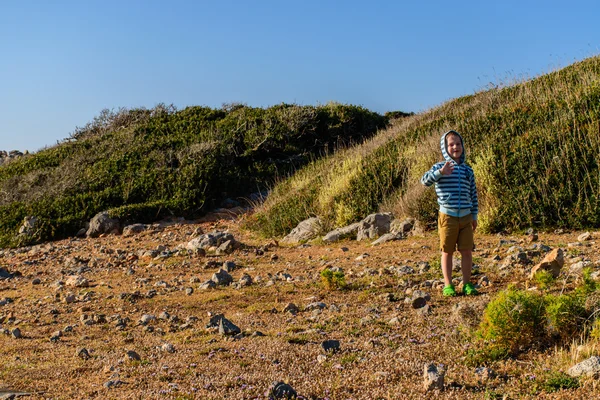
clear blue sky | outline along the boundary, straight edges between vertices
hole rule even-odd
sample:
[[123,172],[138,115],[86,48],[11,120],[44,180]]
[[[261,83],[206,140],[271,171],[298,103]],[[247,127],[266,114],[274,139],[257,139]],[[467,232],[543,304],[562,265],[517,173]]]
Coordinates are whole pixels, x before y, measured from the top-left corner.
[[525,76],[535,76],[600,53],[600,1],[419,1],[237,0],[207,1],[101,0],[54,1],[0,0],[0,150],[36,150],[68,137],[75,127],[84,125],[105,108],[153,107],[158,103],[175,104],[179,109],[192,104],[219,107],[224,103],[242,102],[252,106],[268,106],[283,102],[305,105],[334,101],[361,105],[375,111],[424,111],[447,100],[477,91],[489,84]]

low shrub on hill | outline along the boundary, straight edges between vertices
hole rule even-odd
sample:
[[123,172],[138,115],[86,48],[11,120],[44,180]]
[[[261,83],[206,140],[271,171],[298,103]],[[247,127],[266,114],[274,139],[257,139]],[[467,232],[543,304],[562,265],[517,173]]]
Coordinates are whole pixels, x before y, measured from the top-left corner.
[[[52,239],[74,234],[87,220],[100,211],[109,210],[111,215],[130,221],[148,222],[170,214],[193,216],[217,206],[226,197],[242,196],[266,188],[278,177],[286,176],[307,163],[337,148],[361,142],[386,125],[388,119],[361,107],[334,103],[321,106],[302,106],[283,104],[264,109],[237,105],[225,106],[222,110],[203,107],[189,107],[179,111],[162,105],[150,110],[143,109],[104,111],[89,124],[76,130],[68,141],[0,168],[0,248],[33,241]],[[39,224],[34,235],[16,238],[17,231],[25,216],[37,216]]]

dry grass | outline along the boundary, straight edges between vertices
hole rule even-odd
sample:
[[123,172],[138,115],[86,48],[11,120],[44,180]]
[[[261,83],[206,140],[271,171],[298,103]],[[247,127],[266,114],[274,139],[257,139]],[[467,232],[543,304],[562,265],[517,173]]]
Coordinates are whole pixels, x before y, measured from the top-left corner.
[[[422,317],[403,301],[405,288],[431,278],[441,279],[440,270],[399,278],[384,274],[359,276],[366,268],[376,271],[391,265],[409,265],[437,259],[435,232],[373,248],[367,243],[345,242],[327,247],[316,244],[308,248],[274,247],[260,257],[252,251],[239,251],[227,257],[174,257],[163,260],[124,260],[128,254],[162,245],[171,249],[189,240],[197,224],[167,227],[163,232],[129,237],[112,236],[96,239],[66,240],[36,247],[27,252],[7,251],[0,257],[1,264],[11,271],[20,271],[24,276],[8,281],[0,281],[0,298],[11,297],[15,302],[0,307],[3,329],[18,326],[26,337],[19,339],[0,335],[0,387],[43,393],[31,398],[139,398],[266,399],[265,392],[274,380],[288,381],[303,397],[321,399],[397,399],[401,398],[484,399],[505,395],[511,398],[592,398],[596,392],[594,382],[587,382],[579,389],[550,394],[538,391],[533,375],[539,376],[548,368],[564,370],[587,354],[597,354],[597,344],[585,343],[586,348],[531,351],[513,359],[490,364],[501,377],[480,382],[473,368],[465,366],[464,356],[475,344],[468,328],[476,323],[456,317],[452,310],[457,303],[466,303],[479,311],[489,298],[512,281],[525,286],[525,273],[502,277],[491,258],[495,253],[505,256],[505,249],[495,250],[499,237],[478,235],[476,257],[482,273],[488,276],[493,285],[484,289],[478,298],[443,298],[437,289],[424,289],[431,293],[432,314]],[[232,273],[237,280],[243,272],[266,279],[240,291],[231,287],[202,291],[188,281],[194,276],[207,281],[215,270],[202,269],[207,260],[233,260],[243,268]],[[228,340],[205,328],[209,313],[223,313],[243,330],[263,332],[265,336]],[[75,255],[89,260],[90,271],[84,273],[93,287],[57,290],[52,283],[63,279],[74,267],[68,260]],[[427,361],[447,365],[447,390],[440,393],[423,393],[421,371]],[[269,244],[238,229],[236,221],[198,222],[202,230],[229,229],[239,240],[254,247]],[[319,273],[325,264],[344,268],[348,290],[325,290]],[[124,330],[116,330],[114,321],[87,326],[80,321],[81,314],[129,317],[130,321]],[[158,314],[163,310],[183,320],[175,324],[160,320],[151,324],[155,332],[148,332],[136,323],[143,314]],[[302,308],[316,300],[332,306],[317,315],[303,310],[296,317],[281,311],[289,301]],[[320,343],[326,339],[340,339],[342,350],[319,364]],[[540,241],[553,247],[576,240],[577,233],[565,235],[540,234]],[[293,281],[266,286],[265,281],[282,270],[293,276]],[[120,294],[139,291],[142,297],[134,302],[120,299]],[[80,300],[70,305],[60,300],[71,289]],[[188,330],[177,328],[189,315],[199,318]],[[136,350],[142,361],[123,361],[126,350]],[[82,346],[90,350],[91,360],[81,360],[75,353]],[[102,385],[111,379],[126,382],[118,388],[108,389]],[[167,342],[176,346],[173,354],[162,352],[159,346]],[[56,343],[50,341],[53,332],[63,330],[65,335]],[[584,254],[597,254],[598,244],[582,250]],[[400,301],[390,302],[381,295],[392,292]],[[154,288],[158,293],[153,299],[142,296]],[[158,281],[168,282],[170,289],[154,286]],[[196,289],[191,296],[184,294],[186,286]],[[370,254],[364,261],[355,261],[357,255]],[[11,312],[18,323],[5,322]],[[400,322],[394,325],[387,322],[396,316]],[[40,278],[41,285],[31,285],[34,278]],[[64,330],[67,325],[74,327],[72,333]]]

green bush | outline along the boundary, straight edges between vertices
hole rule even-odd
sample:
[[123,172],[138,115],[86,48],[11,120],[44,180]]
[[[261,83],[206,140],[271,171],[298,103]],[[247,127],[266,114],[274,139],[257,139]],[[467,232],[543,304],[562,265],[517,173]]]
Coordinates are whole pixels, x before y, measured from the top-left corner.
[[[216,207],[227,197],[243,196],[265,189],[309,162],[340,147],[361,142],[386,126],[387,118],[358,106],[333,104],[315,107],[283,104],[263,109],[237,105],[216,109],[205,107],[189,107],[179,111],[172,107],[160,105],[151,110],[142,109],[110,111],[105,110],[89,124],[76,130],[68,141],[0,167],[0,248],[74,235],[95,213],[106,210],[123,220],[148,222],[167,215],[196,216]],[[37,216],[41,222],[36,236],[16,239],[16,234],[25,216]]]
[[329,290],[344,289],[347,287],[345,279],[345,275],[343,271],[334,271],[329,268],[324,268],[320,274],[322,282],[325,288]]
[[544,270],[540,270],[534,275],[534,280],[542,290],[546,290],[550,289],[552,285],[556,282],[556,278],[554,276],[550,271]]
[[576,389],[581,385],[578,379],[570,376],[562,372],[554,371],[550,371],[541,377],[542,385],[542,389],[547,392],[550,393],[556,392],[560,390]]
[[577,291],[573,293],[555,296],[551,295],[546,296],[545,303],[546,301],[547,330],[548,332],[561,338],[566,341],[570,340],[577,334],[581,332],[588,315],[585,306],[585,297]]
[[479,331],[480,336],[489,343],[490,347],[506,350],[512,355],[530,347],[535,341],[543,339],[546,335],[545,322],[545,303],[543,297],[532,292],[520,290],[511,287],[506,290],[502,291],[487,305]]

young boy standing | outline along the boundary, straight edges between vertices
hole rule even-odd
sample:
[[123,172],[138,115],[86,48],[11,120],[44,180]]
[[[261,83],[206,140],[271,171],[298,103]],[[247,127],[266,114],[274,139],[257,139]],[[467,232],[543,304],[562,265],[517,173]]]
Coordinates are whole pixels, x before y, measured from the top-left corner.
[[421,183],[426,186],[435,185],[439,207],[438,222],[438,229],[440,237],[441,257],[441,263],[445,284],[443,291],[443,296],[455,296],[456,292],[452,282],[452,273],[453,253],[457,248],[462,257],[461,264],[463,279],[463,293],[467,295],[476,295],[477,291],[471,282],[472,254],[474,247],[473,233],[477,226],[478,201],[474,174],[472,168],[465,164],[465,157],[462,137],[458,132],[451,130],[442,135],[440,143],[441,150],[445,161],[436,163],[421,179]]

